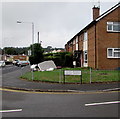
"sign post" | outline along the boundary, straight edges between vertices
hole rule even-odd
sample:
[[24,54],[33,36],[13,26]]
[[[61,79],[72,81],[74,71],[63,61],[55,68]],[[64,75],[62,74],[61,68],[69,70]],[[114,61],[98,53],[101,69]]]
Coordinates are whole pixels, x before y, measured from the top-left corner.
[[92,71],[90,67],[90,85],[92,81]]

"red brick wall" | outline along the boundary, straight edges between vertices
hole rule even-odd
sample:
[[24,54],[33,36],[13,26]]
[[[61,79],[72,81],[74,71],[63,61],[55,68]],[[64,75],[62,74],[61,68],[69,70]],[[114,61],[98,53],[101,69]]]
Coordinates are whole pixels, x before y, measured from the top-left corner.
[[92,27],[88,29],[90,30],[86,31],[88,32],[88,66],[93,68],[97,68],[95,66],[96,62],[95,64],[95,26]]
[[73,49],[73,45],[71,41],[71,46],[69,43],[69,52],[71,52],[72,54]]
[[[120,33],[107,32],[107,22],[112,22],[119,21],[120,23],[120,8],[118,8],[110,13],[106,16],[98,21],[96,25],[94,25],[87,30],[88,34],[88,66],[93,68],[100,69],[114,69],[118,67],[120,67],[120,63],[118,65],[118,62],[120,62],[120,58],[119,59],[111,58],[113,59],[107,58],[107,48],[120,48]],[[79,39],[79,50],[82,50],[83,52],[83,44],[84,34],[80,34]],[[74,49],[75,51],[75,45],[73,46],[74,45],[69,45],[69,52],[72,52],[72,54]],[[95,34],[95,28],[96,30],[96,35]],[[70,42],[73,44],[72,41]],[[82,56],[83,58],[83,53]],[[95,39],[95,35],[96,37]]]
[[65,44],[65,48],[66,52],[69,52],[69,48],[68,44]]
[[74,37],[73,42],[73,54],[76,49],[76,39]]
[[[83,44],[84,34],[82,34],[78,36],[78,47],[80,51],[83,51]],[[81,68],[83,65],[83,53],[81,53],[80,59],[81,57],[80,63],[81,61]]]
[[83,44],[84,34],[80,34],[82,35],[78,36],[79,41],[78,46],[79,44],[79,50],[83,50]]
[[119,44],[120,36],[119,38],[120,33],[107,32],[107,24],[108,20],[110,23],[110,21],[112,22],[119,21],[120,23],[120,18],[119,14],[120,8],[117,9],[109,14],[98,22],[97,25],[97,37],[96,42],[97,40],[97,47],[98,45],[97,50],[98,55],[97,68],[100,69],[114,69],[118,67],[120,67],[120,65],[117,63],[120,62],[120,57],[119,59],[117,58],[118,59],[114,58],[110,59],[111,58],[107,58],[107,48],[116,48],[120,47],[120,42]]
[[93,20],[95,20],[98,16],[99,18],[100,12],[100,8],[96,7],[93,7]]

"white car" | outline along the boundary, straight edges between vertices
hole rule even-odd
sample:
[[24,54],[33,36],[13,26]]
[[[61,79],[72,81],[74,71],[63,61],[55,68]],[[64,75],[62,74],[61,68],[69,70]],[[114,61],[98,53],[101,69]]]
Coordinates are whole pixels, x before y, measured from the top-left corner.
[[28,61],[18,61],[17,64],[17,66],[25,66],[30,65],[30,62]]
[[33,71],[39,71],[39,68],[37,64],[32,64],[34,65],[31,65],[30,69]]
[[12,62],[13,65],[17,65],[17,64],[20,60],[17,59]]
[[6,65],[5,62],[6,61],[0,61],[0,67],[4,67]]

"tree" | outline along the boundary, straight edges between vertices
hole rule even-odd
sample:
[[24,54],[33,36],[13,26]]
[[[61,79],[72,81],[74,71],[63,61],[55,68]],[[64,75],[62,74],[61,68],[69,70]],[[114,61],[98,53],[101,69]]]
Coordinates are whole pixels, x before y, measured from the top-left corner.
[[16,54],[15,48],[11,47],[6,47],[3,49],[4,53],[5,54],[12,55]]
[[12,55],[20,55],[24,54],[27,55],[28,53],[28,47],[19,48],[17,47],[18,48],[12,47],[4,47],[3,50],[3,54]]
[[43,61],[43,53],[44,51],[42,47],[41,48],[41,44],[37,43],[36,43],[32,45],[31,44],[30,48],[32,52],[32,54],[29,58],[31,64],[37,64]]
[[54,62],[57,66],[68,67],[72,67],[73,66],[72,62],[73,64],[73,58],[72,53],[66,52],[61,52],[57,53],[52,53],[44,54],[44,60],[47,60],[45,61],[49,60],[53,60]]

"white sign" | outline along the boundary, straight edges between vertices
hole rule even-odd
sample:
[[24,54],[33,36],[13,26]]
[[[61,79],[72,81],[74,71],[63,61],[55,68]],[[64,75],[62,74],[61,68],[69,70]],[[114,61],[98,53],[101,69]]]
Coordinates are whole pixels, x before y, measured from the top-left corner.
[[65,70],[64,73],[64,75],[81,75],[81,71],[79,70]]

